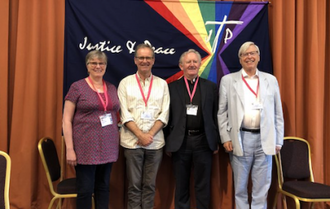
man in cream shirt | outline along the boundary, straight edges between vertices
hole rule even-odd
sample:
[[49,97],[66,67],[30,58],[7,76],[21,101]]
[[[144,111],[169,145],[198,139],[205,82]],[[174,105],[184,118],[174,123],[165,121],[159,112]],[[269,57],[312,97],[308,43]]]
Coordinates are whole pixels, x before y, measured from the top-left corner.
[[118,95],[120,102],[122,127],[120,131],[120,144],[124,149],[124,153],[126,160],[126,167],[128,182],[128,200],[127,209],[146,209],[153,208],[154,204],[155,188],[155,183],[158,170],[163,154],[163,148],[165,144],[164,136],[162,128],[167,124],[169,116],[169,91],[166,81],[152,74],[151,70],[155,60],[154,52],[151,46],[145,44],[141,44],[136,47],[134,61],[137,67],[137,73],[126,77],[120,82],[118,89]]

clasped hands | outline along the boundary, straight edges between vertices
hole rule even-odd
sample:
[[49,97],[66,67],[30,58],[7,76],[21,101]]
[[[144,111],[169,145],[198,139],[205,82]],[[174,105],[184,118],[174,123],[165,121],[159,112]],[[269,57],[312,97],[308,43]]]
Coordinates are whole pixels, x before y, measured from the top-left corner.
[[153,141],[153,135],[149,133],[142,133],[137,136],[138,139],[136,143],[138,145],[143,146],[145,147],[150,145]]

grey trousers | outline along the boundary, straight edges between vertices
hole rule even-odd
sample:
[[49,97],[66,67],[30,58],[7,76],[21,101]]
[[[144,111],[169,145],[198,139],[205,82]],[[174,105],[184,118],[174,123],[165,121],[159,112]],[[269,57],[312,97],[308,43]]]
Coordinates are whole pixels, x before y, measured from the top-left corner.
[[157,173],[162,159],[163,153],[163,149],[155,150],[149,150],[141,148],[137,149],[128,149],[124,148],[124,153],[126,160],[126,169],[128,181],[128,202],[127,209],[152,209],[154,205],[155,187]]

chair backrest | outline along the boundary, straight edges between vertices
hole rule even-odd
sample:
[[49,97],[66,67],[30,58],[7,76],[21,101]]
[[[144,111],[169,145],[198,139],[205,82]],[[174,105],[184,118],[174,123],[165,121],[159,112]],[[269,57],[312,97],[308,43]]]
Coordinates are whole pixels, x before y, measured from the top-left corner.
[[284,143],[280,152],[281,156],[282,170],[284,179],[296,179],[298,180],[313,179],[310,156],[310,147],[309,142],[301,138],[295,137],[284,137]]
[[61,176],[61,169],[59,160],[56,148],[54,143],[52,139],[48,137],[44,137],[39,141],[38,148],[44,167],[46,171],[47,178],[52,182],[59,180]]
[[9,194],[10,175],[11,169],[11,160],[8,154],[2,151],[0,151],[0,195],[0,208],[3,209],[10,209]]

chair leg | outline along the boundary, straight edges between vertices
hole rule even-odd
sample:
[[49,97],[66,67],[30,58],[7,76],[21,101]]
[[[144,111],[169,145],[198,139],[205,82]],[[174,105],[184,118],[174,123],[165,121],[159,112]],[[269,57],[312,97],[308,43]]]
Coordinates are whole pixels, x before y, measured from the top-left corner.
[[62,209],[62,198],[59,198],[59,199],[56,209]]
[[92,198],[92,209],[95,209],[95,200],[93,195]]
[[273,209],[276,209],[277,201],[278,196],[278,192],[276,192],[274,201],[273,205]]
[[314,209],[314,202],[311,202],[311,207],[309,208]]
[[52,209],[52,207],[54,203],[55,199],[56,200],[55,196],[54,199],[53,197],[48,207],[48,209]]
[[282,194],[283,208],[286,209],[287,209],[287,205],[286,196]]
[[300,203],[299,199],[295,198],[294,199],[296,207],[296,209],[300,209]]

